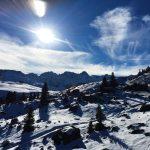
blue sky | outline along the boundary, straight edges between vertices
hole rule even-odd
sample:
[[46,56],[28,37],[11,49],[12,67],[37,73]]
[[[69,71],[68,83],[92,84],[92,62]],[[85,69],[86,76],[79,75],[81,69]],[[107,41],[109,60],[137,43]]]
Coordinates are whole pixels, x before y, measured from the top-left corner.
[[[0,69],[9,69],[20,70],[24,72],[31,72],[40,73],[46,71],[53,71],[57,73],[61,73],[65,71],[81,72],[86,71],[90,74],[109,74],[113,71],[118,75],[123,75],[136,74],[139,69],[148,66],[150,62],[150,16],[149,0],[92,0],[76,0],[50,1],[46,1],[46,12],[42,17],[37,15],[27,0],[6,0],[0,2]],[[37,30],[41,28],[48,28],[55,32],[55,34],[59,41],[52,43],[48,43],[46,44],[40,41],[32,31],[36,29]],[[36,2],[40,0],[32,0]]]

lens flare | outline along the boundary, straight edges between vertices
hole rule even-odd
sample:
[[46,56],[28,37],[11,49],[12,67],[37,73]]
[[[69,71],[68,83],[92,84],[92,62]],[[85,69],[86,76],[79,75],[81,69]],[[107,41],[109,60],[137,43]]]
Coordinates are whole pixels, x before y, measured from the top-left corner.
[[47,8],[46,4],[47,3],[41,0],[33,0],[32,3],[32,7],[35,14],[39,17],[43,17],[44,16],[46,12],[46,6]]

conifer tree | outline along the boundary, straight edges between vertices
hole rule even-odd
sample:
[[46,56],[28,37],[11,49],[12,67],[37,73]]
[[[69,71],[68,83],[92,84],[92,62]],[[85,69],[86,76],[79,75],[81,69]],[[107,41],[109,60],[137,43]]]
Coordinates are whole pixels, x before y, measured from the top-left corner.
[[27,114],[24,120],[25,125],[24,123],[23,133],[24,132],[29,132],[34,131],[34,120],[35,122],[34,117],[33,110],[31,109],[29,109]]
[[6,102],[7,104],[11,103],[16,102],[16,92],[8,92],[6,98]]
[[24,94],[26,93],[22,93],[22,95],[20,97],[20,101],[26,101],[27,99],[26,95]]
[[101,123],[105,118],[104,114],[103,113],[100,105],[98,105],[96,112],[96,117],[97,121]]
[[115,77],[114,73],[113,71],[111,77],[110,82],[111,86],[115,88],[116,87],[118,86],[118,83]]
[[93,132],[94,130],[93,126],[92,121],[89,122],[88,131],[87,131],[89,134]]
[[102,82],[100,86],[100,90],[104,91],[106,87],[108,87],[109,86],[106,76],[104,76]]
[[41,99],[41,105],[46,105],[47,104],[48,94],[48,86],[46,82],[45,82],[42,88]]

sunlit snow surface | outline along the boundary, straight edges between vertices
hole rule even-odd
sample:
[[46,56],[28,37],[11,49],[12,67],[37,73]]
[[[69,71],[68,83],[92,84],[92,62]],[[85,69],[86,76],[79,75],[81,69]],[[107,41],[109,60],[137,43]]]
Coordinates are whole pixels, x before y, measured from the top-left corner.
[[41,88],[27,84],[23,83],[9,82],[1,82],[0,80],[0,91],[14,91],[20,93],[25,92],[23,93],[36,92],[40,92],[41,90]]
[[[68,150],[75,149],[74,147],[80,147],[76,149],[101,150],[105,148],[112,150],[124,150],[128,149],[137,150],[150,150],[150,137],[143,134],[130,134],[131,130],[126,127],[134,123],[145,123],[146,126],[140,128],[145,130],[145,132],[150,132],[150,113],[148,112],[143,113],[139,112],[140,104],[147,100],[148,102],[148,97],[150,94],[146,92],[134,93],[127,92],[122,94],[122,98],[118,99],[121,104],[107,104],[103,105],[104,110],[107,120],[103,123],[107,126],[119,126],[119,132],[111,132],[110,130],[101,132],[95,132],[89,136],[87,133],[87,128],[90,119],[95,120],[95,115],[97,104],[80,103],[81,110],[76,113],[71,113],[68,108],[63,108],[63,104],[59,96],[57,99],[56,97],[55,102],[50,103],[48,107],[42,108],[38,108],[39,99],[29,103],[27,102],[23,104],[14,104],[16,108],[20,112],[24,111],[22,108],[28,105],[34,106],[35,124],[36,129],[30,136],[25,134],[25,139],[22,133],[22,129],[18,129],[16,125],[12,129],[8,128],[8,122],[10,122],[9,118],[4,120],[2,117],[0,120],[1,125],[0,130],[0,143],[5,139],[9,139],[12,143],[12,149],[16,148],[20,145],[26,147],[30,145],[30,149],[35,150],[39,150],[43,147],[45,149],[49,149]],[[68,125],[73,125],[80,128],[82,139],[77,140],[70,143],[71,144],[57,146],[53,144],[51,138],[54,131]],[[77,87],[84,91],[89,90],[95,86],[97,86],[97,83],[93,83],[88,86],[88,84]],[[22,121],[26,113],[23,112],[21,115],[18,113],[19,122],[23,122]],[[13,114],[13,110],[8,108],[5,115]],[[131,119],[127,119],[127,118],[121,115],[128,114]],[[124,105],[124,101],[127,101],[129,105],[126,108]],[[30,143],[26,142],[27,138]],[[47,139],[45,143],[43,139]],[[11,106],[8,107],[11,108]]]

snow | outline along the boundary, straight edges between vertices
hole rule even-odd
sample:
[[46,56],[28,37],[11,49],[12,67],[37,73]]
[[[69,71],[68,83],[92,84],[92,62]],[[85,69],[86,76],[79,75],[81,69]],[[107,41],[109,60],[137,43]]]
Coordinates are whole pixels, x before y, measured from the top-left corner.
[[[13,104],[9,106],[1,106],[1,112],[5,111],[6,115],[0,113],[0,144],[6,139],[13,143],[11,149],[16,149],[19,145],[25,149],[29,146],[31,150],[37,150],[42,148],[47,149],[69,150],[74,149],[80,149],[101,150],[105,148],[112,150],[124,150],[128,149],[137,150],[150,150],[150,137],[143,134],[131,134],[131,129],[128,129],[128,126],[133,124],[140,123],[144,123],[145,126],[140,127],[145,133],[150,132],[150,113],[148,112],[143,113],[139,111],[140,106],[142,103],[149,102],[149,92],[130,92],[118,91],[117,95],[118,99],[113,101],[115,103],[105,103],[102,108],[107,119],[104,121],[104,125],[112,127],[117,126],[120,130],[117,132],[108,130],[97,132],[99,131],[94,131],[90,136],[87,132],[88,125],[90,120],[95,121],[95,115],[98,104],[94,103],[79,103],[80,110],[75,113],[71,112],[68,108],[64,108],[62,100],[59,96],[51,103],[47,106],[39,108],[39,100],[35,100],[29,103],[29,102],[24,103],[20,104]],[[74,141],[66,145],[55,145],[51,139],[52,136],[55,131],[64,127],[68,129],[72,125],[80,129],[81,134],[82,138]],[[27,106],[31,106],[34,107],[35,124],[33,125],[36,127],[34,132],[29,134],[22,134],[22,128],[18,128],[18,125],[16,125],[12,128],[8,128],[12,117],[17,117],[21,125],[23,126],[23,120],[25,116]],[[13,90],[28,92],[34,90],[38,91],[39,89],[36,87],[25,84],[11,84],[11,81],[6,83],[0,83],[0,88],[4,90]],[[78,89],[82,92],[94,91],[94,89],[100,84],[97,82],[93,82],[95,83],[86,84],[73,88]],[[124,104],[124,101],[128,103],[126,107]],[[125,117],[124,113],[129,116],[129,118]],[[53,92],[50,94],[54,94]]]
[[127,84],[139,83],[140,84],[146,83],[150,84],[150,73],[146,73],[142,75],[135,78],[131,80],[127,81]]
[[4,82],[0,81],[0,91],[12,91],[13,92],[14,91],[20,93],[24,93],[22,92],[26,93],[35,92],[40,92],[41,90],[41,88],[27,84],[23,83],[11,82]]

